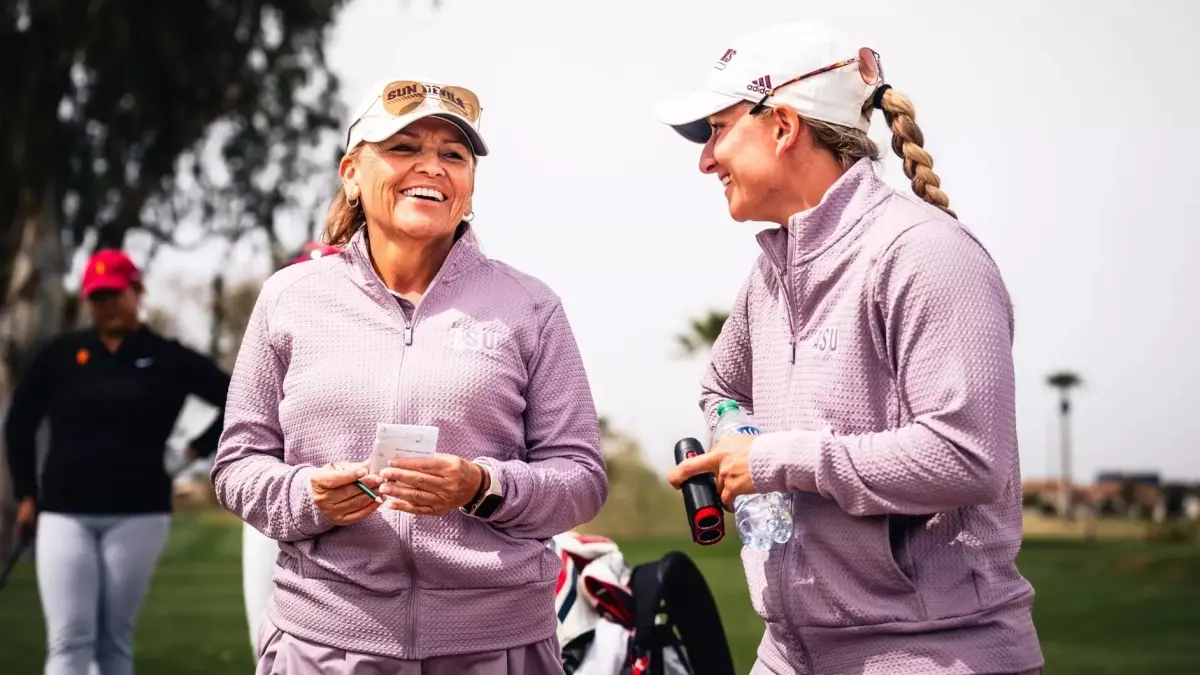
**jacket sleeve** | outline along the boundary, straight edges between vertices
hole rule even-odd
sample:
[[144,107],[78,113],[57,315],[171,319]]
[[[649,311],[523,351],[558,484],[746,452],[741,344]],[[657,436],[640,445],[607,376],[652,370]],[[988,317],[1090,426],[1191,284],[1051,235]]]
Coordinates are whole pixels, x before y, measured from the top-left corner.
[[181,373],[188,391],[218,408],[218,414],[204,431],[189,443],[199,457],[209,457],[216,449],[224,424],[224,414],[230,381],[230,376],[220,369],[213,360],[179,343],[178,347],[181,351],[179,358]]
[[542,328],[536,352],[530,363],[525,416],[527,454],[524,460],[499,461],[488,458],[477,460],[492,467],[503,487],[504,503],[488,521],[515,537],[546,539],[590,521],[597,515],[608,496],[608,480],[599,442],[599,422],[582,359],[561,303],[556,303]]
[[791,490],[814,492],[836,502],[851,515],[903,514],[920,515],[997,500],[1013,477],[1018,460],[1015,420],[1015,395],[1011,301],[997,267],[983,248],[960,226],[936,222],[912,227],[895,241],[876,266],[869,309],[878,317],[901,404],[906,407],[912,422],[889,431],[842,436],[828,429],[795,430],[761,435],[750,444],[750,474],[758,492]]
[[256,302],[239,350],[229,388],[224,419],[225,423],[211,473],[216,499],[227,509],[273,540],[290,542],[311,538],[332,529],[335,525],[323,516],[311,499],[310,474],[317,469],[310,464],[291,465],[284,463],[283,436],[278,414],[286,365],[274,348],[268,323],[271,304],[264,290]]
[[737,401],[740,407],[749,414],[753,414],[752,391],[752,364],[749,325],[749,289],[754,278],[752,274],[744,283],[736,298],[729,315],[712,347],[709,365],[701,381],[700,405],[710,432],[715,426],[717,417],[716,409],[721,400],[730,399]]
[[39,350],[17,382],[5,421],[5,441],[15,500],[37,496],[37,432],[48,410],[53,393],[55,356],[60,352],[58,341],[51,341]]

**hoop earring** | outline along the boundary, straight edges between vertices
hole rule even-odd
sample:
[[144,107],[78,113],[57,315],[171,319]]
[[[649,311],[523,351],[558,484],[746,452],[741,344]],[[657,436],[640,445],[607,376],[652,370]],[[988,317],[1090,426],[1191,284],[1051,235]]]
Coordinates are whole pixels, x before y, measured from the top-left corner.
[[352,201],[347,194],[346,198],[346,202],[349,207],[354,208],[359,205],[360,201],[357,197]]
[[474,215],[473,210],[462,217],[462,220],[469,223],[473,221]]

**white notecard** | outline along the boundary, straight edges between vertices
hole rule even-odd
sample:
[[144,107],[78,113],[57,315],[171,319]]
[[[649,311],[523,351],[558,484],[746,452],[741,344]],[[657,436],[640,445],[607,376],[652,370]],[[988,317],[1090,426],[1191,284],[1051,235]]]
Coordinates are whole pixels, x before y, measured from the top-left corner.
[[379,423],[369,466],[370,473],[376,474],[389,466],[388,462],[395,457],[412,456],[427,456],[435,454],[438,440],[438,428],[434,426],[393,424]]

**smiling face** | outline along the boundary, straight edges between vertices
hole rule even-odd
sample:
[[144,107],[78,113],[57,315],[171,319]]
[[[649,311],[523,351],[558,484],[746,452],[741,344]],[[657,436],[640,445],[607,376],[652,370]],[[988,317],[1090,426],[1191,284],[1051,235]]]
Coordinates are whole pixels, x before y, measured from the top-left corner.
[[452,237],[463,216],[471,210],[474,182],[475,159],[464,136],[457,126],[440,118],[426,117],[414,122],[388,139],[378,143],[365,143],[341,161],[340,173],[347,198],[360,200],[369,227],[380,230],[384,237],[426,241]]
[[721,180],[731,215],[737,222],[776,220],[776,215],[771,211],[775,196],[780,189],[780,176],[783,168],[780,155],[781,147],[777,125],[773,124],[770,115],[763,118],[749,114],[750,104],[738,104],[715,114],[708,119],[713,132],[703,148],[700,160],[700,171],[713,174]]

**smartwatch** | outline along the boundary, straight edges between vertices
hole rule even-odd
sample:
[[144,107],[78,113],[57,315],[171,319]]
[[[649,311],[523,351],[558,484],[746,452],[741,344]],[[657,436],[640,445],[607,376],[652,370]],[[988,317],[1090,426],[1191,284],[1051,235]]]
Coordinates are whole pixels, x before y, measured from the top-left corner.
[[477,518],[486,519],[492,516],[504,503],[504,497],[501,483],[492,467],[488,464],[483,462],[475,462],[477,466],[487,475],[487,490],[480,489],[470,502],[461,507],[461,511],[466,514]]

